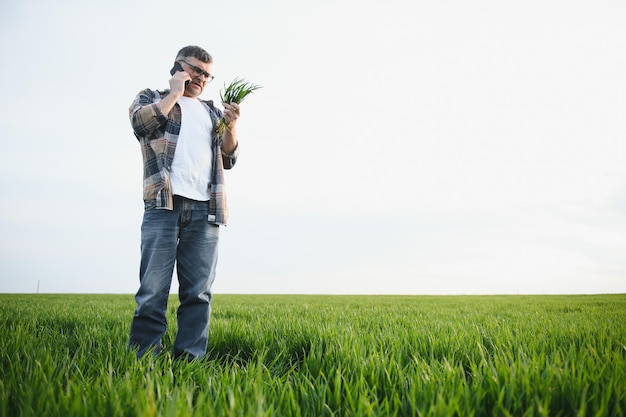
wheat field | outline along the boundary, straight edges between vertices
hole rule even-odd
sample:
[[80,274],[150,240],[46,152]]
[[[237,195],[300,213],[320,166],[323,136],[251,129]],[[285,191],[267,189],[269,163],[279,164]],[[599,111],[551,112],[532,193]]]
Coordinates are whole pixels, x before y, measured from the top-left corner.
[[126,348],[134,301],[131,295],[54,295],[0,294],[0,416],[479,416],[623,416],[626,412],[626,295],[559,296],[325,296],[303,295],[215,295],[208,353],[204,359],[190,363],[174,362],[170,353],[176,329],[177,296],[171,297],[168,309],[169,328],[164,338],[164,354],[137,360]]

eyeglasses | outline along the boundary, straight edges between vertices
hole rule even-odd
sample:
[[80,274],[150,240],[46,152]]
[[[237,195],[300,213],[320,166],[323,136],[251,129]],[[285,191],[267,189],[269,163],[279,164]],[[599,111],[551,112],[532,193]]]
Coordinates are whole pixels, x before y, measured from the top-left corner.
[[200,68],[191,64],[184,60],[179,60],[182,62],[188,65],[197,77],[198,76],[202,75],[207,78],[207,83],[212,81],[215,77],[212,75]]

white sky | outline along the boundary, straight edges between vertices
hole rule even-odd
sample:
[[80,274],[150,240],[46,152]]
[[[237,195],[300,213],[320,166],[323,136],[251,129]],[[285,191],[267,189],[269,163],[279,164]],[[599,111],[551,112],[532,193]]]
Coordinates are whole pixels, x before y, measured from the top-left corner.
[[226,174],[231,218],[223,232],[215,293],[369,293],[454,294],[531,293],[626,293],[626,24],[626,3],[621,0],[573,1],[374,1],[352,0],[280,1],[109,1],[104,2],[4,0],[0,5],[0,78],[4,83],[0,100],[3,162],[0,166],[2,204],[0,210],[0,292],[53,292],[134,293],[138,287],[139,231],[142,213],[141,156],[126,114],[135,93],[144,88],[166,88],[172,61],[182,45],[200,44],[213,55],[215,79],[202,96],[216,99],[221,86],[239,75],[264,87],[244,102],[239,129],[241,152],[237,166]]

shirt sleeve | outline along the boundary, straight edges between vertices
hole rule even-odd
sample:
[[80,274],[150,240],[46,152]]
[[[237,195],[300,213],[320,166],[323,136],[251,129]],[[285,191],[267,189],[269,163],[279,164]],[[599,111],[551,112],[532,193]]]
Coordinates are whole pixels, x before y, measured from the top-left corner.
[[129,109],[129,117],[134,134],[138,138],[150,136],[158,127],[167,121],[167,117],[162,112],[158,104],[161,98],[159,93],[147,89],[140,92],[135,98]]
[[238,141],[235,147],[235,148],[231,153],[227,154],[223,152],[222,153],[222,158],[224,169],[231,169],[235,164],[236,163],[239,151],[239,145]]

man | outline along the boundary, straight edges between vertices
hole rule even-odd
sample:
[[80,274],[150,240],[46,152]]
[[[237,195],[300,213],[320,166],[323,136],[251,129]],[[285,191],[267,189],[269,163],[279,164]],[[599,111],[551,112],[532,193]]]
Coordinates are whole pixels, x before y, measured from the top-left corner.
[[[200,358],[206,354],[211,306],[211,286],[214,281],[218,249],[219,226],[227,223],[227,210],[224,189],[224,169],[230,169],[235,164],[238,152],[236,125],[240,112],[238,104],[222,103],[225,109],[223,113],[214,106],[212,101],[205,101],[198,98],[212,78],[211,72],[212,56],[199,46],[186,46],[178,52],[169,82],[170,89],[163,91],[142,90],[136,97],[129,110],[132,128],[140,144],[143,160],[143,196],[145,209],[141,230],[140,286],[135,297],[137,305],[131,325],[129,346],[137,351],[138,358],[149,352],[159,354],[161,347],[161,339],[166,330],[166,312],[174,265],[177,269],[180,305],[177,312],[178,330],[174,344],[174,357],[188,360]],[[217,120],[223,116],[228,126],[222,138],[216,133]]]

